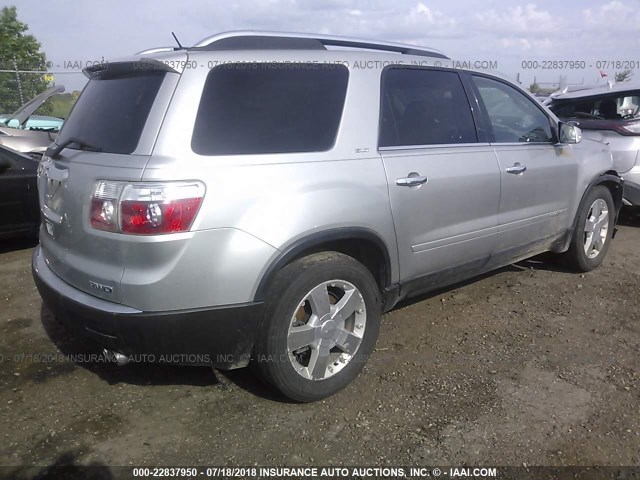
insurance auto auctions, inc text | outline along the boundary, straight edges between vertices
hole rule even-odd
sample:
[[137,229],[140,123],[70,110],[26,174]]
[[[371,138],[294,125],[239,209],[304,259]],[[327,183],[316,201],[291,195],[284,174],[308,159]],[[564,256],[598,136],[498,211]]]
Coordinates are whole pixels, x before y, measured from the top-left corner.
[[453,467],[445,469],[426,467],[260,467],[255,469],[255,475],[267,477],[332,478],[365,478],[369,477],[376,478],[436,478],[442,476],[455,478],[460,477],[472,478],[477,477],[497,477],[497,468],[461,467]]

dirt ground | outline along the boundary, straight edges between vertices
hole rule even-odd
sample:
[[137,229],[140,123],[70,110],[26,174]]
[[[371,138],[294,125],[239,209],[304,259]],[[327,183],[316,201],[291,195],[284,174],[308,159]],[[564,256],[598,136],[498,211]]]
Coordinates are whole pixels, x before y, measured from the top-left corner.
[[330,399],[311,405],[292,404],[275,395],[245,370],[226,373],[218,380],[211,369],[136,364],[120,368],[110,364],[72,363],[58,356],[100,351],[66,332],[43,306],[30,275],[30,259],[34,245],[16,241],[0,243],[0,465],[92,464],[97,465],[234,465],[409,465],[640,465],[640,218],[625,217],[605,263],[599,270],[583,275],[566,272],[551,262],[535,260],[520,263],[439,293],[408,302],[385,316],[376,352],[354,384]]

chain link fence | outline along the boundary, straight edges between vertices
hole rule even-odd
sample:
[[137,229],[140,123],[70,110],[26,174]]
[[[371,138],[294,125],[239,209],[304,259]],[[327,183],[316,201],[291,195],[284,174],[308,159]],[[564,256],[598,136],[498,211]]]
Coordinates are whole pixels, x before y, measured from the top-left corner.
[[0,73],[0,115],[5,116],[13,112],[23,104],[25,103],[25,93],[22,87],[22,82],[19,81],[15,73],[2,72],[4,73]]

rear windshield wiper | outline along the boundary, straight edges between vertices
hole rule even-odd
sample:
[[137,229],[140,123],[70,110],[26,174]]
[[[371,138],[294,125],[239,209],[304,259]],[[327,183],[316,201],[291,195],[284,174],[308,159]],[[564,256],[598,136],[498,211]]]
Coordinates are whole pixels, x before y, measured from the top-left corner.
[[83,150],[98,152],[103,150],[99,147],[93,146],[75,137],[71,137],[58,144],[56,144],[55,147],[49,147],[45,153],[48,156],[53,159],[58,158],[61,151],[67,147],[71,144],[76,144]]

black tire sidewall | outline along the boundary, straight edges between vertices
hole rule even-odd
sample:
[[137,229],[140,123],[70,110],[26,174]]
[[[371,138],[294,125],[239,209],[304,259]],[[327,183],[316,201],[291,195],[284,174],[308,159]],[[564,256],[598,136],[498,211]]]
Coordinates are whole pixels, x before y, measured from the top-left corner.
[[[350,383],[361,371],[373,350],[378,336],[381,318],[381,305],[379,292],[375,281],[368,270],[361,264],[352,258],[335,252],[325,252],[300,259],[285,267],[276,277],[266,299],[263,321],[258,336],[253,361],[266,380],[288,397],[296,401],[305,402],[316,401],[334,394]],[[292,316],[301,301],[308,292],[321,283],[335,279],[344,280],[356,286],[364,298],[367,315],[364,337],[354,357],[341,371],[324,380],[308,380],[296,372],[288,357],[287,344],[288,331]]]

